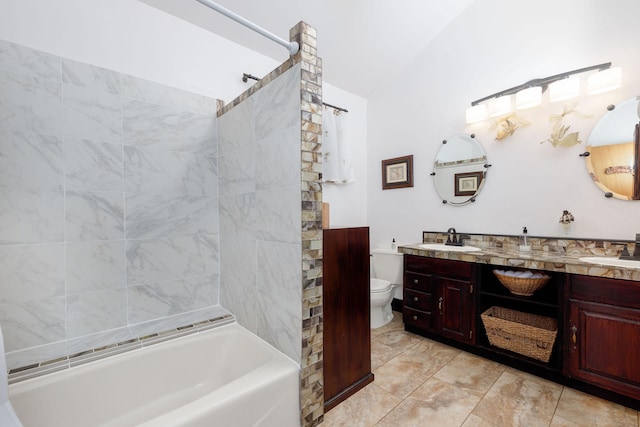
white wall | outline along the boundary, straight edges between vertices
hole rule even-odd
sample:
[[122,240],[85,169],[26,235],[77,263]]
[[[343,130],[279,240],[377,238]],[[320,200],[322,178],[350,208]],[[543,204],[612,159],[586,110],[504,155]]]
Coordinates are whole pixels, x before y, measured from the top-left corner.
[[[580,98],[577,110],[594,115],[588,120],[570,116],[566,121],[586,141],[592,127],[605,112],[606,104],[615,104],[640,93],[640,57],[637,53],[640,28],[637,24],[640,2],[627,0],[617,2],[615,7],[597,0],[539,1],[520,6],[505,0],[476,0],[405,69],[368,99],[368,217],[372,232],[372,246],[387,243],[394,237],[401,243],[418,242],[423,230],[443,231],[452,226],[463,232],[516,234],[526,225],[531,235],[558,236],[562,234],[558,221],[564,209],[570,210],[576,219],[570,236],[577,237],[632,239],[639,226],[640,203],[609,199],[591,182],[583,159],[577,155],[585,150],[585,143],[569,148],[553,148],[549,143],[541,144],[550,134],[549,114],[562,113],[563,103],[549,104],[535,110],[523,110],[521,115],[534,123],[505,140],[497,142],[489,121],[466,126],[464,113],[471,101],[530,80],[609,61],[623,68],[623,88],[606,94]],[[433,161],[442,140],[461,133],[475,133],[486,149],[491,167],[484,188],[474,204],[457,207],[442,204],[432,183]],[[380,160],[414,154],[414,187],[382,191]]]
[[323,101],[333,105],[347,109],[347,137],[351,144],[355,181],[347,184],[341,184],[323,183],[323,201],[330,203],[330,227],[367,226],[367,133],[366,126],[367,104],[365,99],[325,83],[323,83]]

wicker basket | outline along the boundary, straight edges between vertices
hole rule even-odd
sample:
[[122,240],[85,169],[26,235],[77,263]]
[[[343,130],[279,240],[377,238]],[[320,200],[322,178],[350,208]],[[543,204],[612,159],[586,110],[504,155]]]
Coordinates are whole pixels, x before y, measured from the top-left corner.
[[544,275],[544,277],[532,278],[527,278],[500,274],[497,270],[493,270],[493,272],[498,279],[512,294],[522,296],[532,296],[534,292],[542,288],[550,279],[549,275]]
[[491,345],[518,353],[543,362],[548,362],[550,358],[557,334],[557,320],[552,318],[516,311],[496,306],[493,306],[481,314],[481,318],[485,327],[488,339]]

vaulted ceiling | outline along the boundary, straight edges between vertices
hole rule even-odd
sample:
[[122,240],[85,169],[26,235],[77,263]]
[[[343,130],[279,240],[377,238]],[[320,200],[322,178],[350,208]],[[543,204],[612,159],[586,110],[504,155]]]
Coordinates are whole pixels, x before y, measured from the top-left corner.
[[[391,1],[373,0],[239,0],[218,0],[215,2],[288,41],[288,32],[298,21],[303,21],[316,28],[318,33],[318,54],[323,60],[323,79],[338,87],[366,98],[374,91],[376,86],[393,77],[395,71],[404,67],[435,37],[474,0],[395,0]],[[283,61],[289,56],[286,49],[194,0],[141,0],[148,4],[246,47],[279,61]]]

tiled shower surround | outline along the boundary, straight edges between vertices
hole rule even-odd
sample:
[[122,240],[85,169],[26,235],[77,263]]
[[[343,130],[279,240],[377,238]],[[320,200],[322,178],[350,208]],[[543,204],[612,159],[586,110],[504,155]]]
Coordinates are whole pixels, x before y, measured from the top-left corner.
[[[46,361],[41,367],[17,371],[11,378],[19,379],[187,334],[232,317],[300,364],[301,425],[314,426],[323,420],[322,353],[321,105],[321,61],[316,56],[315,30],[301,22],[289,32],[302,50],[224,108],[214,99],[189,93],[152,82],[0,41],[0,288],[0,323],[4,329],[9,369]],[[93,347],[95,352],[77,354]]]
[[221,265],[221,277],[220,304],[234,313],[238,322],[298,362],[301,354],[301,292],[300,169],[300,64],[296,64],[277,78],[219,117],[219,166]]
[[216,99],[185,92],[149,81],[0,41],[0,323],[3,329],[9,367],[21,366],[132,338],[131,326],[138,325],[137,332],[147,333],[194,322],[194,313],[199,313],[200,320],[227,314],[218,304],[219,282],[218,156]]

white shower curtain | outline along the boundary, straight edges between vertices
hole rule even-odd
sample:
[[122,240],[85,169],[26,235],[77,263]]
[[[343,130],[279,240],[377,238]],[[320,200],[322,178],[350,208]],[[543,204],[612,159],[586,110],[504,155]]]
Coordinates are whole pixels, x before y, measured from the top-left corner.
[[347,119],[346,114],[338,110],[325,106],[323,113],[323,177],[322,181],[330,183],[344,184],[355,180],[353,169],[352,154],[347,129]]

